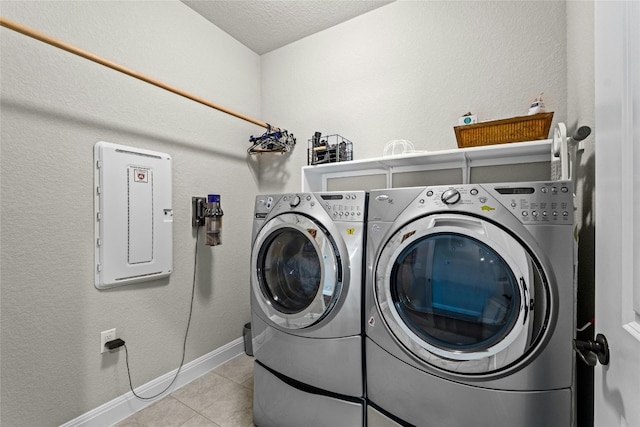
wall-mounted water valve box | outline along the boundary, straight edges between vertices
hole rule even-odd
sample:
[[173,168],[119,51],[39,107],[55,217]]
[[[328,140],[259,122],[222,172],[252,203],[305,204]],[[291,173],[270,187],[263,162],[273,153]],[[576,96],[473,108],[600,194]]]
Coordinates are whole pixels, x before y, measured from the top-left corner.
[[119,145],[101,141],[94,145],[95,187],[94,212],[95,216],[95,287],[102,289],[155,279],[170,275],[172,270],[172,225],[173,221],[171,171],[171,158],[168,154]]

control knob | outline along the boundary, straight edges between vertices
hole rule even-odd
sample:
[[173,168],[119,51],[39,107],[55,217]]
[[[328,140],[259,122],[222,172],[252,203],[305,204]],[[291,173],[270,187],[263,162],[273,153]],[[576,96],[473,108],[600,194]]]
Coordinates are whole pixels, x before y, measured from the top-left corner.
[[297,207],[300,204],[301,200],[299,196],[297,195],[293,197],[290,202],[290,205],[293,209],[293,207]]
[[454,189],[448,189],[442,194],[441,198],[442,202],[448,205],[451,205],[456,203],[460,201],[461,197],[461,196],[458,190]]

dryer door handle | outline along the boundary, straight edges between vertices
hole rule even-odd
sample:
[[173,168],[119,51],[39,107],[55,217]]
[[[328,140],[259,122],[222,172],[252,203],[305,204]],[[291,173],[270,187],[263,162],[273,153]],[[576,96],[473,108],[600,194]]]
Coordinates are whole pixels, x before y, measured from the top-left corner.
[[434,218],[431,224],[431,228],[442,227],[458,227],[473,231],[477,233],[485,235],[486,234],[485,229],[481,221],[470,219],[458,217],[448,216],[445,215]]

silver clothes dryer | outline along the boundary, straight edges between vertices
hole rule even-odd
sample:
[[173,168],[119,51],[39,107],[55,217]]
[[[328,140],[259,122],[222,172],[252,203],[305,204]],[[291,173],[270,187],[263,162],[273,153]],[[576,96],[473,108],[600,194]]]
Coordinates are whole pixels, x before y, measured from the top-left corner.
[[526,427],[571,426],[574,422],[574,355],[572,344],[575,328],[575,240],[573,234],[573,196],[570,182],[532,182],[500,184],[473,184],[379,190],[370,192],[368,210],[365,293],[366,377],[370,427],[388,425]]
[[254,422],[257,427],[318,426],[363,426],[365,415],[364,394],[362,305],[362,276],[364,249],[365,191],[306,193],[256,196],[251,265],[251,296],[253,347],[255,359],[254,388]]

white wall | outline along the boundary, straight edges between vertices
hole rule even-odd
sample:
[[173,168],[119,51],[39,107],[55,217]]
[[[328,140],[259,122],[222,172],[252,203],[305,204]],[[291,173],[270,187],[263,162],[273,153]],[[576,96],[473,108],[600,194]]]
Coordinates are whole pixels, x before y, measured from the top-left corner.
[[262,190],[298,189],[300,184],[300,166],[306,165],[307,140],[317,131],[327,134],[339,134],[354,142],[354,159],[381,157],[385,142],[395,139],[410,139],[418,149],[431,151],[456,148],[453,128],[459,116],[469,111],[478,114],[480,120],[492,120],[527,114],[530,101],[542,91],[548,110],[555,112],[554,122],[566,120],[566,17],[564,1],[550,2],[525,1],[507,2],[412,1],[401,0],[262,56],[262,112],[264,118],[293,131],[300,142],[286,164],[290,180],[284,185],[263,170]]
[[[249,248],[256,173],[246,157],[249,135],[262,133],[262,129],[8,30],[1,28],[1,336],[1,426],[59,425],[129,391],[123,352],[103,355],[99,354],[99,332],[114,326],[128,345],[134,385],[141,385],[178,367],[188,314],[193,268],[195,234],[190,225],[190,196],[220,192],[224,211],[223,245],[213,248],[200,246],[194,311],[185,360],[190,361],[241,337],[243,324],[250,320],[248,282]],[[154,1],[146,2],[1,2],[1,15],[245,114],[260,118],[260,58],[180,2]],[[169,279],[104,291],[94,289],[93,144],[99,140],[166,152],[173,156],[174,271]]]

